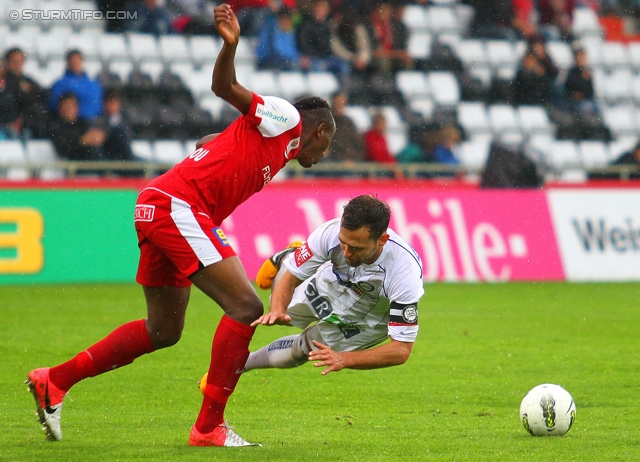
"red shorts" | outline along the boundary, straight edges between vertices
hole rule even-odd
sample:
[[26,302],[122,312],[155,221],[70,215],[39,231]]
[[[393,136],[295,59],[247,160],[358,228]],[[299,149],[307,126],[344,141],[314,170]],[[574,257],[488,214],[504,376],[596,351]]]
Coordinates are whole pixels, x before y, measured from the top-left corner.
[[230,257],[236,255],[219,225],[214,224],[208,213],[182,200],[154,188],[147,188],[140,193],[135,209],[134,221],[140,250],[140,257],[136,281],[142,285],[156,287],[170,286],[179,287],[187,287],[192,284],[188,278],[200,269]]

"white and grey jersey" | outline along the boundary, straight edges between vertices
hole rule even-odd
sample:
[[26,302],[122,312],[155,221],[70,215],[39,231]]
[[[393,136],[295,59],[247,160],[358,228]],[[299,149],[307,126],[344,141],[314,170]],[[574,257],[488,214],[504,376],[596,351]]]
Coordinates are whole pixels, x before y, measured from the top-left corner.
[[[291,306],[303,303],[309,307],[313,315],[319,320],[337,325],[346,338],[359,332],[370,334],[361,336],[362,340],[368,335],[370,343],[378,343],[388,336],[396,340],[407,342],[415,341],[418,329],[418,316],[417,305],[424,292],[421,260],[413,248],[393,230],[388,229],[389,239],[382,249],[382,253],[374,263],[352,267],[347,264],[341,251],[339,237],[341,218],[337,218],[324,224],[312,233],[304,244],[284,260],[283,266],[297,278],[306,281],[297,288]],[[366,346],[362,343],[359,348]]]

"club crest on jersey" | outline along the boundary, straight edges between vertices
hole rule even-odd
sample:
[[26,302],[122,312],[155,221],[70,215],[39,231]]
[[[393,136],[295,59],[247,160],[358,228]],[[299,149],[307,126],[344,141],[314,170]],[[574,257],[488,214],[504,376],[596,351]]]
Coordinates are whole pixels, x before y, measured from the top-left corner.
[[220,227],[217,227],[212,229],[213,232],[223,246],[229,246],[229,243],[227,238],[223,231]]
[[408,323],[416,323],[418,318],[418,313],[416,305],[408,305],[403,309],[402,314],[402,318]]
[[281,125],[286,125],[288,120],[288,116],[287,116],[282,113],[268,109],[262,104],[258,104],[256,110],[256,115],[262,118]]
[[294,255],[296,266],[300,267],[300,266],[313,257],[313,254],[309,248],[307,242],[306,242],[295,250]]
[[285,158],[289,159],[289,153],[293,150],[298,149],[300,145],[300,139],[299,137],[290,141],[287,146],[285,152]]
[[134,217],[134,221],[149,222],[153,221],[155,209],[154,205],[139,204],[135,206]]

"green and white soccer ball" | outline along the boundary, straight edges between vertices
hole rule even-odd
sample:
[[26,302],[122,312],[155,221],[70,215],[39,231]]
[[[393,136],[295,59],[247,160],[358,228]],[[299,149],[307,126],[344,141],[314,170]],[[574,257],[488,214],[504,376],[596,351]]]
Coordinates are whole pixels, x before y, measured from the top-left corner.
[[530,390],[523,399],[520,406],[520,418],[523,425],[530,434],[536,436],[561,436],[568,432],[574,422],[576,415],[576,405],[571,395],[563,388],[559,385],[553,384],[541,384]]

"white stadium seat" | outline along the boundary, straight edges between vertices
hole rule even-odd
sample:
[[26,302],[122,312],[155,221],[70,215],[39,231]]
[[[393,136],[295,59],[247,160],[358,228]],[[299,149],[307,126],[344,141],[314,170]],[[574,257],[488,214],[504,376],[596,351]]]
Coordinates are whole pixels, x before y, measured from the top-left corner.
[[408,102],[415,97],[421,97],[428,96],[430,92],[429,82],[426,73],[419,71],[399,71],[396,75],[396,86]]
[[481,102],[462,102],[457,107],[457,116],[458,122],[468,136],[471,137],[476,134],[484,134],[491,133],[491,126],[485,104]]
[[434,102],[438,105],[445,106],[456,106],[460,101],[460,87],[455,74],[451,72],[441,71],[428,73],[429,83]]
[[425,31],[429,29],[429,19],[426,8],[420,5],[407,4],[404,8],[402,17],[402,21],[409,30],[410,32],[417,31]]
[[587,140],[585,141],[581,141],[578,145],[583,166],[586,168],[595,167],[602,167],[608,164],[609,160],[608,145],[601,141]]
[[18,140],[5,140],[0,142],[0,176],[12,180],[25,180],[29,178],[30,174],[28,168],[21,166],[9,166],[9,164],[16,163],[27,163],[27,158],[26,153],[22,142]]
[[190,61],[191,56],[186,37],[182,35],[163,35],[159,37],[159,46],[160,54],[166,65],[177,61]]
[[457,154],[463,166],[473,170],[482,170],[484,167],[488,158],[491,144],[489,140],[485,138],[478,138],[461,142],[459,145]]
[[309,83],[305,74],[301,72],[287,71],[289,72],[280,72],[277,77],[279,85],[280,94],[286,99],[292,102],[302,96],[309,95],[310,91]]
[[106,62],[109,62],[113,60],[129,61],[130,57],[128,46],[124,35],[112,33],[104,33],[99,36],[98,41],[98,47],[102,60]]
[[307,74],[309,90],[312,94],[320,96],[326,99],[330,99],[331,95],[339,90],[340,84],[335,74],[328,72],[311,72]]
[[150,162],[153,161],[154,156],[153,149],[151,142],[147,140],[135,139],[137,140],[133,140],[131,146],[134,156],[142,161]]
[[536,133],[553,134],[555,129],[549,118],[548,114],[545,108],[541,106],[534,106],[524,105],[518,107],[518,111],[521,129],[525,134],[530,135]]
[[145,60],[153,60],[160,61],[161,59],[160,52],[155,35],[139,33],[128,33],[127,35],[129,52],[132,59],[138,63]]
[[[25,141],[26,147],[27,157],[30,163],[41,163],[54,162],[60,160],[57,155],[53,144],[51,140],[39,139]],[[61,170],[54,167],[44,167],[39,169],[38,176],[43,179],[59,179],[64,177],[64,172]]]
[[574,141],[566,140],[554,140],[550,146],[547,159],[547,163],[558,170],[566,168],[573,169],[581,167],[582,163],[578,147]]
[[372,117],[370,112],[367,107],[356,105],[352,105],[350,106],[346,106],[344,110],[346,115],[352,119],[357,128],[359,132],[363,133],[371,127],[372,123]]
[[179,162],[184,159],[185,155],[184,149],[184,145],[181,141],[175,140],[156,140],[154,143],[154,161],[161,163],[174,164]]

